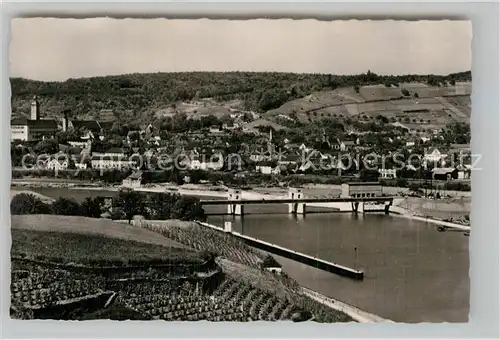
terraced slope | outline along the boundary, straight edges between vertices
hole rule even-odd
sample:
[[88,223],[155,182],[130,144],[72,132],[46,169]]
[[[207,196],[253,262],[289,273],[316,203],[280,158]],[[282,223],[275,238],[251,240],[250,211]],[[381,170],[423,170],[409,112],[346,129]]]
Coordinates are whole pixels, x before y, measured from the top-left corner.
[[[328,308],[307,298],[296,289],[292,280],[261,270],[258,265],[262,255],[215,231],[203,228],[193,223],[173,223],[159,233],[138,227],[115,223],[108,224],[101,220],[40,216],[17,216],[13,221],[12,238],[11,317],[22,319],[49,319],[82,320],[105,318],[117,319],[187,321],[205,320],[214,321],[292,320],[297,321],[313,320],[323,322],[340,322],[353,321],[345,314]],[[216,262],[206,250],[229,257],[232,261],[221,258]],[[175,243],[184,247],[172,247]],[[160,240],[155,243],[152,238]]]
[[[379,115],[386,117],[392,121],[399,121],[406,124],[415,124],[429,129],[440,128],[451,122],[462,121],[467,122],[470,118],[471,108],[470,101],[471,83],[458,83],[454,86],[431,87],[421,83],[401,84],[397,87],[387,87],[383,85],[374,85],[361,87],[358,94],[353,88],[341,88],[330,91],[317,92],[302,98],[290,101],[278,108],[266,112],[264,116],[268,119],[275,119],[280,115],[295,117],[300,121],[305,122],[329,117],[340,119],[352,118],[367,122]],[[410,96],[403,96],[403,89],[409,90]]]

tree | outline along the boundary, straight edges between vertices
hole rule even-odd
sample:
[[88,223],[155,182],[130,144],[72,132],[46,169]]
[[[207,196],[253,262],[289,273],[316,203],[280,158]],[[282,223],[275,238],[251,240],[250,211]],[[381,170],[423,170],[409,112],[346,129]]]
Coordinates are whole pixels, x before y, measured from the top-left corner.
[[41,154],[53,154],[57,152],[57,149],[58,145],[56,140],[54,139],[49,139],[51,140],[46,139],[41,141],[35,145],[34,150],[36,153]]
[[172,208],[171,218],[175,219],[188,220],[205,220],[205,213],[203,208],[202,208],[198,198],[194,197],[185,196],[181,196],[175,202]]
[[189,172],[190,182],[194,184],[196,184],[200,183],[201,180],[206,180],[207,177],[205,172],[201,170],[193,170]]
[[67,168],[72,170],[73,169],[77,168],[76,167],[74,160],[71,158],[69,158],[68,162],[68,166]]
[[419,96],[417,92],[415,92],[413,96],[415,98],[419,98]]
[[363,169],[360,172],[360,180],[363,181],[378,181],[379,174],[377,170],[373,170]]
[[406,187],[408,186],[408,182],[406,178],[398,178],[397,181],[397,186],[400,187]]
[[143,197],[137,192],[133,190],[128,189],[124,189],[119,191],[118,195],[113,198],[113,211],[115,208],[122,211],[129,224],[134,216],[137,215],[143,214],[145,210]]
[[11,201],[11,212],[13,215],[34,214],[49,214],[51,211],[50,206],[32,194],[22,193],[14,196]]
[[354,88],[355,92],[358,93],[360,92],[360,87],[357,85],[355,85]]
[[404,88],[404,89],[401,90],[402,95],[405,96],[410,96],[410,94],[409,90]]
[[148,197],[148,207],[150,214],[150,218],[157,220],[165,220],[171,218],[171,213],[174,202],[180,198],[180,195],[176,194],[164,193],[151,193]]
[[65,144],[69,141],[75,141],[80,139],[81,133],[78,129],[70,129],[72,130],[64,131],[60,131],[56,133],[56,137],[57,143],[61,144]]
[[251,122],[253,119],[253,117],[251,113],[249,112],[245,112],[242,118],[244,122]]
[[81,215],[83,216],[95,218],[99,218],[100,217],[102,212],[101,207],[103,203],[103,199],[101,197],[97,197],[93,199],[92,197],[87,197],[81,204]]
[[59,215],[73,216],[77,216],[81,215],[81,211],[79,203],[72,199],[68,199],[61,197],[55,201],[52,206],[54,214]]

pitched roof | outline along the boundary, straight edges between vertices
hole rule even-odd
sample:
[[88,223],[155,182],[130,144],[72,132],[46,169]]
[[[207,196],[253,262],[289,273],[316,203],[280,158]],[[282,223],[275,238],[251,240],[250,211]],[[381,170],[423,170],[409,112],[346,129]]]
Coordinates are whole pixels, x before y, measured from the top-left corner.
[[105,130],[111,130],[112,126],[113,126],[114,122],[106,121],[100,121],[98,122],[102,129]]
[[57,130],[58,125],[56,120],[42,119],[40,120],[27,120],[27,124],[29,128],[49,129]]
[[98,121],[94,120],[72,120],[71,123],[75,129],[82,128],[84,128],[93,131],[100,131],[101,127]]
[[80,154],[82,152],[82,148],[78,147],[70,147],[66,149],[67,153],[72,154]]
[[141,171],[137,171],[133,173],[129,176],[127,177],[130,179],[141,179],[143,172]]
[[454,168],[434,168],[431,170],[433,174],[446,174],[451,173],[457,169]]
[[25,118],[16,118],[11,120],[11,126],[27,125],[27,119]]
[[106,151],[106,153],[123,154],[125,154],[125,150],[123,148],[113,147],[115,148],[111,148]]
[[105,156],[102,155],[98,156],[92,156],[91,160],[93,161],[96,160],[102,160],[119,161],[126,161],[128,160],[127,157],[115,156]]
[[12,120],[11,121],[11,126],[27,126],[31,128],[40,128],[53,129],[57,129],[57,121],[49,119],[31,120],[32,119],[21,118],[17,118]]

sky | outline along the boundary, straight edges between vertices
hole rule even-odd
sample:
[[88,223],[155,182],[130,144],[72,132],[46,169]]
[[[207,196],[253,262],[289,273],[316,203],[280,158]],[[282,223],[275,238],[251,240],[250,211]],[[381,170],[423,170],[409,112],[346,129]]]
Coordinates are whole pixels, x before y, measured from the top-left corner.
[[10,66],[10,76],[49,81],[60,81],[70,78],[90,77],[131,73],[198,71],[266,71],[306,73],[359,74],[370,70],[378,74],[445,74],[471,70],[472,24],[468,21],[327,21],[282,19],[233,20],[186,19],[182,20],[154,19],[116,19],[104,18],[82,19],[24,18],[11,20]]

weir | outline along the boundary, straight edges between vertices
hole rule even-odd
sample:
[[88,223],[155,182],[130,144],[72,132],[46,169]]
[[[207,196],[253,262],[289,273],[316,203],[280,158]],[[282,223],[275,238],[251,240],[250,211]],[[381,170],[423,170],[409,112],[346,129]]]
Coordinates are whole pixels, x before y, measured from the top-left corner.
[[365,213],[365,211],[380,211],[380,209],[375,210],[369,209],[365,209],[365,203],[367,202],[384,204],[382,209],[387,215],[393,201],[393,197],[366,195],[350,195],[342,197],[320,198],[305,198],[301,188],[294,188],[290,187],[288,193],[288,197],[284,198],[258,199],[242,199],[242,190],[233,188],[228,190],[227,200],[200,200],[201,205],[227,205],[227,214],[241,216],[244,214],[244,205],[251,204],[288,204],[288,213],[293,214],[302,215],[306,214],[306,203],[338,203],[341,207],[338,211],[343,211],[359,213]]

